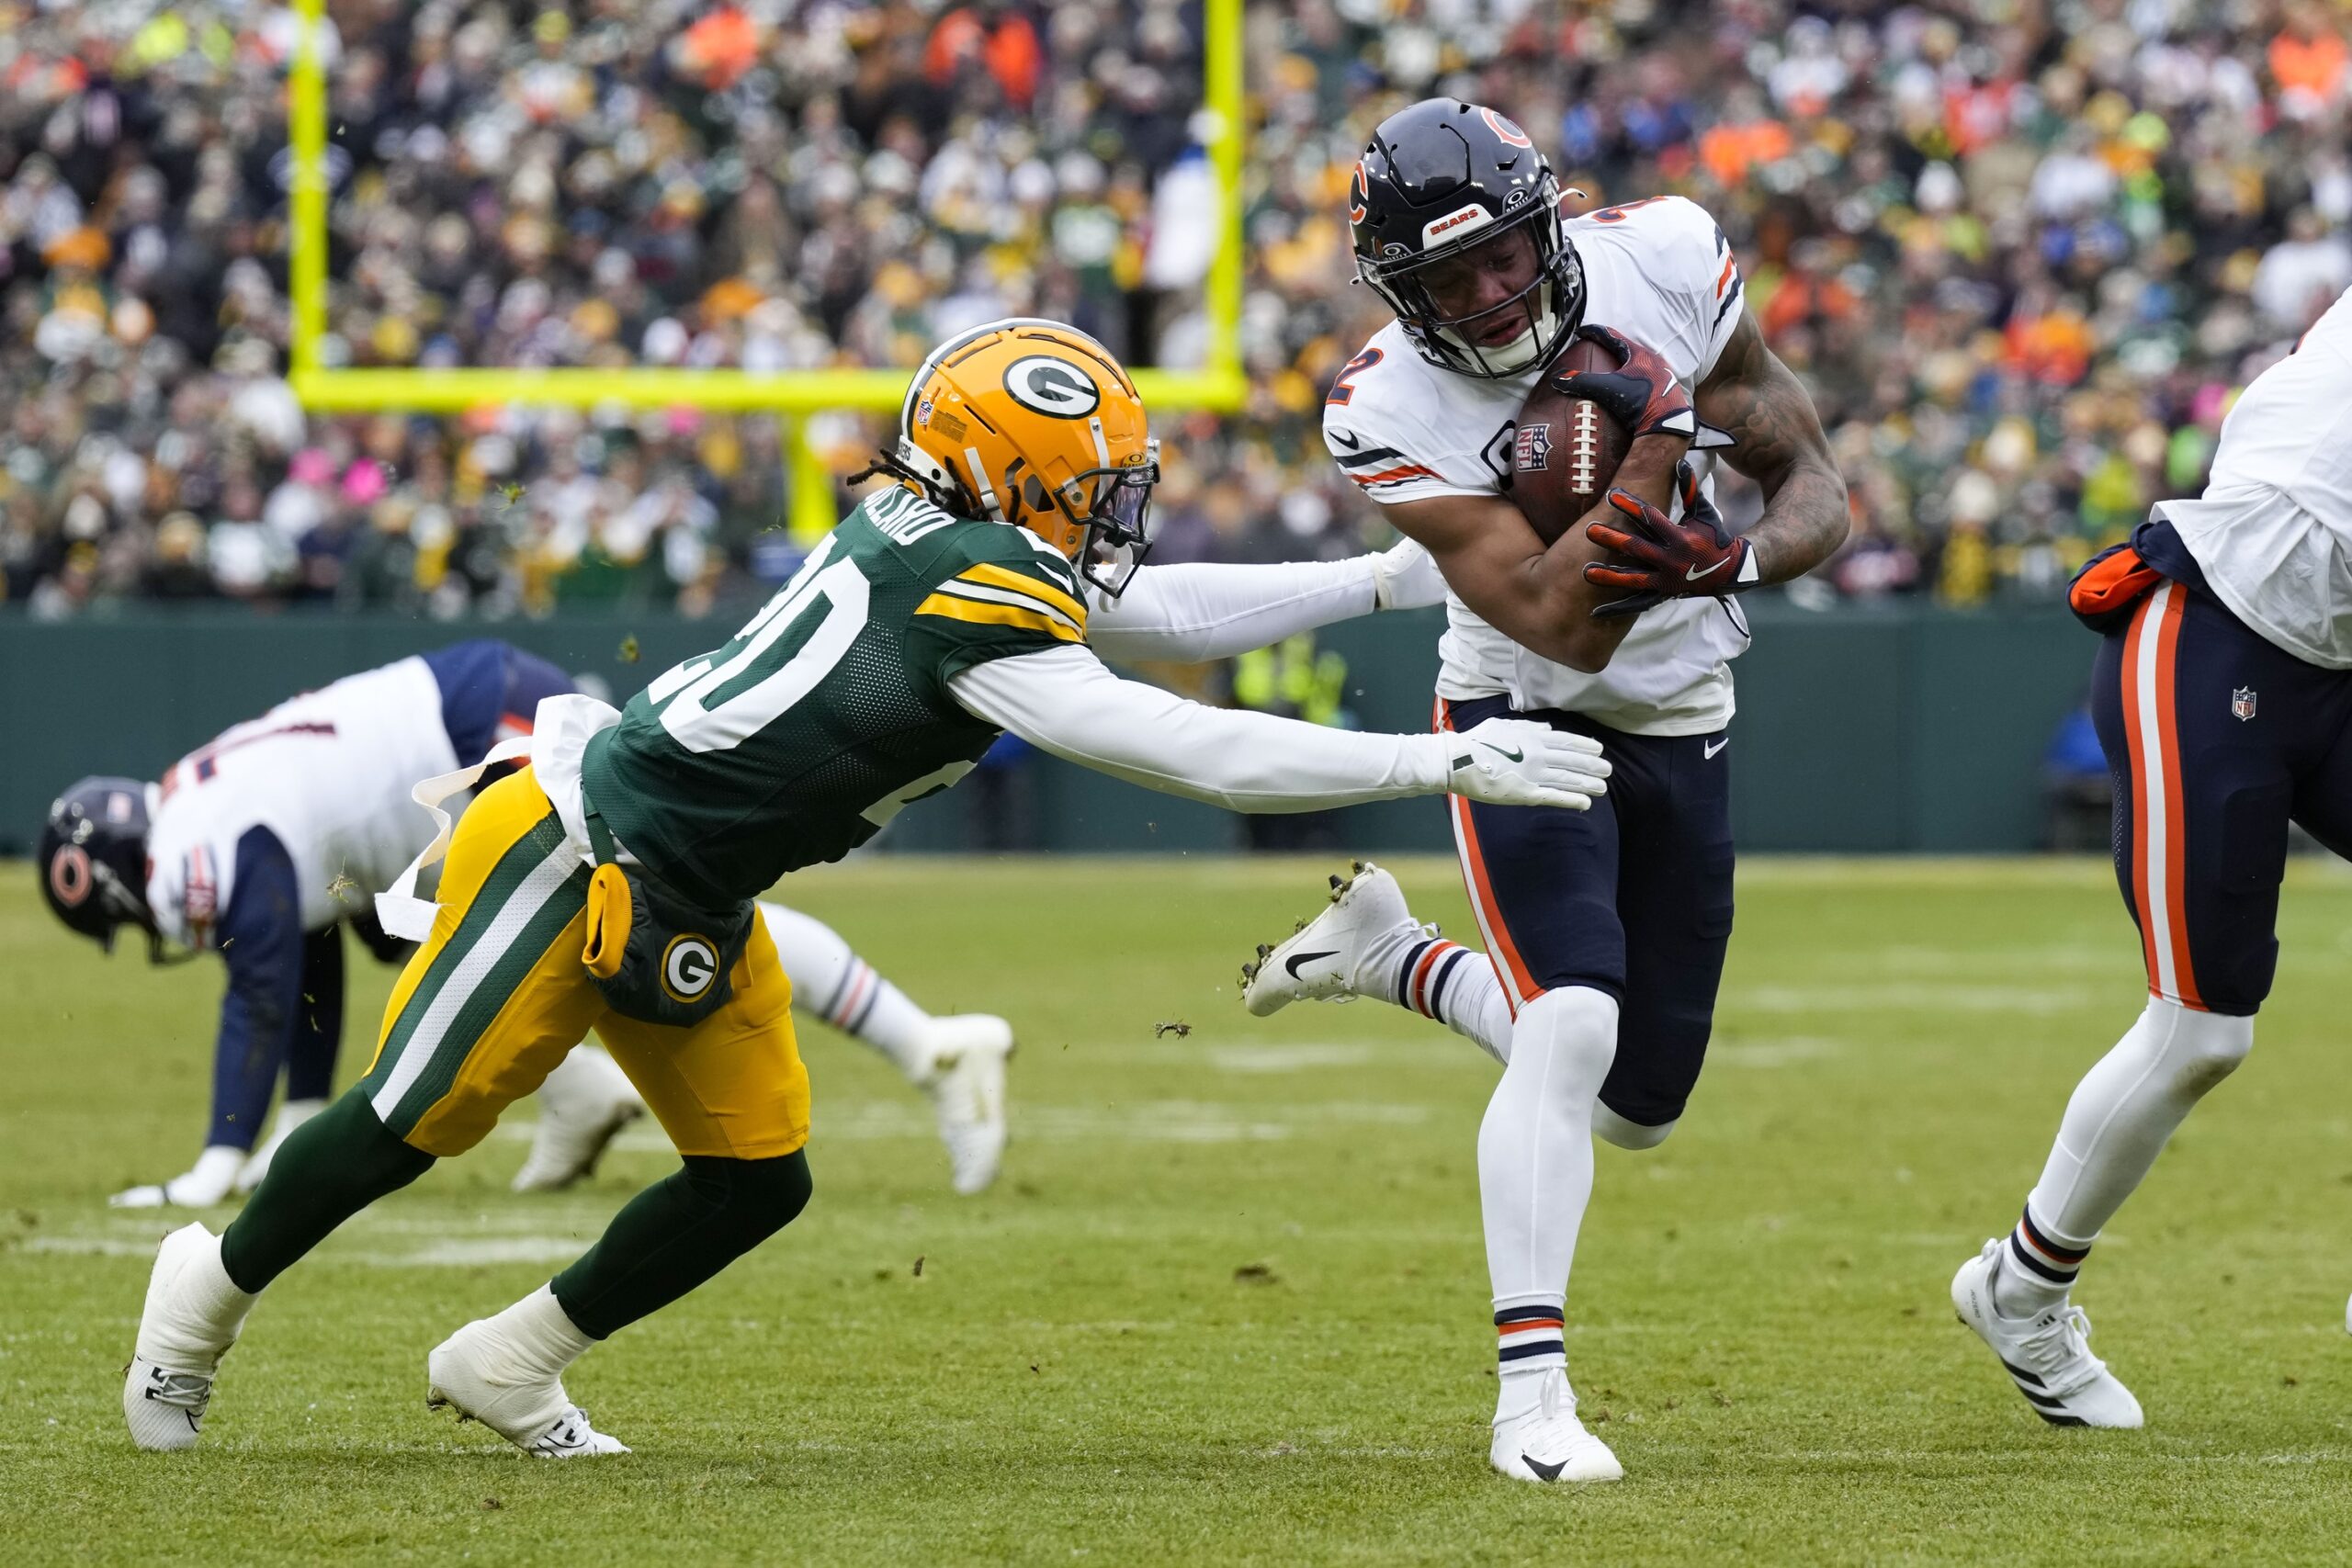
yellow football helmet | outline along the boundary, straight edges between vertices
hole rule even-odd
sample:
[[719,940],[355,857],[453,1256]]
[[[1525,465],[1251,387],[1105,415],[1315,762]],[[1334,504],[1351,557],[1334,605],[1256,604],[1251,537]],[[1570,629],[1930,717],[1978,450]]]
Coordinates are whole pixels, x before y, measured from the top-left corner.
[[973,328],[939,345],[915,372],[903,403],[896,448],[879,467],[926,491],[935,503],[958,514],[1024,526],[1069,560],[1086,580],[1115,598],[1149,549],[1148,516],[1151,491],[1159,481],[1158,442],[1148,434],[1146,412],[1131,379],[1103,344],[1070,326],[1042,319],[1009,318]]

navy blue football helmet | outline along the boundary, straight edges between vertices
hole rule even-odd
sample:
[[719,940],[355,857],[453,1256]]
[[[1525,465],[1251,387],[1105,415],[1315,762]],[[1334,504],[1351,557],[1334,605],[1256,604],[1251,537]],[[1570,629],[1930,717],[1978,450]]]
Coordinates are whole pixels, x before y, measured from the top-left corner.
[[[1432,97],[1398,111],[1378,125],[1354,173],[1349,212],[1359,277],[1380,294],[1422,356],[1443,368],[1484,378],[1501,378],[1549,363],[1581,321],[1586,293],[1581,264],[1556,219],[1561,190],[1546,160],[1518,125],[1494,109],[1453,99]],[[1531,238],[1537,265],[1532,281],[1509,299],[1467,315],[1442,313],[1425,280],[1430,268],[1522,231]],[[1524,312],[1529,329],[1497,345],[1481,343],[1499,311]]]
[[163,961],[163,943],[145,896],[149,816],[146,784],[130,778],[95,775],[77,782],[52,803],[38,841],[35,862],[44,899],[56,916],[72,930],[95,939],[110,953],[118,927],[130,924],[147,933],[151,958]]

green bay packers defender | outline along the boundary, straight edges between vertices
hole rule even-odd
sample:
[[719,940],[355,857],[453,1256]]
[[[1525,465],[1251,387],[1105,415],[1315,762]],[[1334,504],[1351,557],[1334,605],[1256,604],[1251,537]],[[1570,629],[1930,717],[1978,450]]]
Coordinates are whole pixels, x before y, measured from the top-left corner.
[[[683,1169],[632,1199],[586,1255],[512,1308],[460,1328],[429,1355],[430,1394],[536,1454],[557,1457],[626,1451],[570,1402],[560,1374],[591,1345],[695,1288],[795,1217],[808,1199],[809,1093],[790,1021],[791,991],[752,898],[795,868],[842,857],[910,802],[951,785],[1005,729],[1059,755],[1155,788],[1248,810],[1277,812],[1445,791],[1485,801],[1583,808],[1606,786],[1597,743],[1532,723],[1498,719],[1457,734],[1364,735],[1199,706],[1111,674],[1089,646],[1091,617],[1121,622],[1136,642],[1219,620],[1272,637],[1380,592],[1377,570],[1307,583],[1288,569],[1180,581],[1118,604],[1147,550],[1157,452],[1131,380],[1101,344],[1065,325],[1017,319],[974,329],[937,349],[914,376],[884,471],[901,481],[862,504],[729,643],[663,673],[619,712],[582,696],[543,703],[531,738],[490,753],[532,763],[489,787],[378,903],[386,928],[423,942],[388,1002],[373,1066],[350,1092],[289,1138],[245,1209],[219,1237],[194,1224],[166,1237],[154,1265],[123,1397],[140,1447],[181,1450],[195,1443],[219,1365],[260,1291],[346,1218],[478,1141],[593,1028],[636,1085],[683,1156]],[[417,873],[447,849],[437,908],[413,897]],[[418,785],[429,807],[474,782],[469,769]]]

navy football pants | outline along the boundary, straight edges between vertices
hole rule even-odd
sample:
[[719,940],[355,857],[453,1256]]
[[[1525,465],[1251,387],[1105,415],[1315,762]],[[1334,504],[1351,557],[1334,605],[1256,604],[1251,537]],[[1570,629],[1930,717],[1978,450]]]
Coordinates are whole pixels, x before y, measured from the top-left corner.
[[2335,853],[2352,858],[2352,671],[2325,670],[2296,659],[2259,637],[2204,589],[2166,579],[2137,604],[2125,626],[2107,635],[2094,667],[2092,711],[2114,785],[2113,852],[2120,891],[2141,931],[2151,993],[2191,1008],[2240,1016],[2254,1014],[2270,988],[2277,959],[2276,919],[2290,819]]
[[1657,1126],[1679,1118],[1702,1066],[1734,914],[1727,734],[1664,738],[1623,734],[1577,715],[1555,711],[1514,712],[1504,696],[1437,704],[1437,728],[1460,730],[1498,716],[1529,719],[1600,740],[1613,769],[1607,792],[1587,813],[1536,807],[1498,807],[1450,796],[1458,854],[1488,953],[1515,1013],[1549,988],[1580,985],[1605,991],[1620,1002],[1619,1045],[1600,1099],[1613,1111],[1638,1125]]

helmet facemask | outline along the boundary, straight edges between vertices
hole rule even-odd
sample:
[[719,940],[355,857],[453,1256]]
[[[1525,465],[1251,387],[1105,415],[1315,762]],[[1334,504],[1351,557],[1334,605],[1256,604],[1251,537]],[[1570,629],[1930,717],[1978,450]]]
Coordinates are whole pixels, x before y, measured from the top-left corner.
[[[1423,356],[1446,368],[1481,378],[1506,378],[1547,363],[1581,321],[1585,291],[1580,262],[1553,215],[1559,196],[1546,175],[1544,194],[1520,212],[1476,229],[1453,244],[1385,264],[1359,255],[1358,276],[1380,294]],[[1525,235],[1534,250],[1534,273],[1529,283],[1503,300],[1461,315],[1445,315],[1426,280],[1438,265],[1464,259],[1490,245],[1509,243],[1513,235]],[[1478,333],[1498,320],[1524,320],[1527,329],[1499,344],[1482,344]]]
[[1079,471],[1050,486],[1035,474],[1020,478],[1007,519],[1032,528],[1067,553],[1080,578],[1113,600],[1120,596],[1151,547],[1149,502],[1160,477],[1158,438],[1148,438],[1138,460],[1123,465],[1104,464]]

